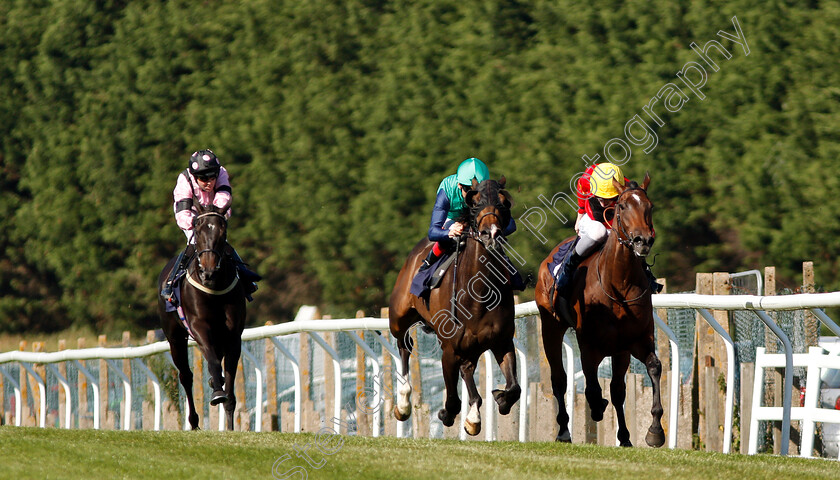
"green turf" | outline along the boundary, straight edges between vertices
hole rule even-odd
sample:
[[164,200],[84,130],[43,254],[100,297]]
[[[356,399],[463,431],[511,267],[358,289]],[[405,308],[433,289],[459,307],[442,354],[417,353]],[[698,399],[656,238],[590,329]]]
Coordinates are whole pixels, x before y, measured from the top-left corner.
[[[819,459],[784,458],[766,455],[742,456],[679,450],[633,448],[629,449],[548,443],[483,442],[448,440],[412,440],[388,438],[340,437],[324,434],[320,438],[324,448],[335,452],[330,455],[323,455],[315,445],[319,437],[313,434],[190,432],[127,432],[0,427],[0,478],[59,478],[64,479],[147,478],[172,480],[186,478],[219,479],[264,479],[279,478],[302,479],[511,479],[522,480],[567,478],[574,479],[633,479],[640,478],[669,479],[840,479],[840,462]],[[296,451],[303,451],[308,442],[311,465]],[[289,454],[284,462],[277,461]]]

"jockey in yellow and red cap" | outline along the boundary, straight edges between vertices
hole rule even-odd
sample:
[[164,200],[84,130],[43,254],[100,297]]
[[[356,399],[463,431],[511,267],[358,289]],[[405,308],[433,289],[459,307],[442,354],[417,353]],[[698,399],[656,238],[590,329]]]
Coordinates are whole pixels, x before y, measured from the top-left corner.
[[[605,218],[605,212],[614,206],[619,194],[613,183],[613,179],[623,185],[628,181],[618,166],[611,163],[602,163],[588,167],[577,183],[576,193],[578,200],[578,214],[575,226],[578,237],[574,248],[564,262],[561,272],[556,277],[557,292],[564,297],[568,294],[568,288],[575,271],[581,262],[592,253],[602,247],[611,232],[611,218]],[[645,268],[654,293],[661,291],[662,286],[656,282],[650,270]]]

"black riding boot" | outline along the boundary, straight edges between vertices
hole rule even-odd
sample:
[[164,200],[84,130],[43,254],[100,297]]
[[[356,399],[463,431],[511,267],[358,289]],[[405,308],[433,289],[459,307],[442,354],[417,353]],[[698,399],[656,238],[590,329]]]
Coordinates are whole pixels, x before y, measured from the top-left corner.
[[645,273],[648,280],[650,289],[653,294],[657,294],[661,292],[664,287],[662,284],[658,283],[656,278],[653,274],[651,270],[650,265],[645,264]]
[[242,280],[245,287],[246,296],[249,301],[253,300],[251,294],[255,292],[258,288],[257,283],[256,282],[260,281],[262,277],[248,268],[246,263],[241,258],[233,247],[228,243],[230,256],[234,261],[241,280]]
[[167,278],[162,287],[160,295],[164,298],[164,300],[172,302],[173,287],[174,287],[173,283],[180,273],[186,268],[188,260],[187,250],[191,249],[189,244],[183,251],[181,251]]
[[424,271],[430,268],[440,257],[434,253],[434,246],[429,252],[426,257],[423,261],[418,271]]
[[564,298],[568,296],[571,285],[571,281],[577,268],[583,259],[583,256],[578,255],[573,249],[566,261],[560,274],[556,279],[556,286],[558,294]]

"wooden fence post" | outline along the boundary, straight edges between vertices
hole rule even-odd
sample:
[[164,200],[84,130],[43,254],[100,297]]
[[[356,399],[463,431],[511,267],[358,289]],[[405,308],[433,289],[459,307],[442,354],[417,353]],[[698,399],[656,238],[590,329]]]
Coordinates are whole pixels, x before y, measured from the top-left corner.
[[[695,431],[703,445],[707,442],[706,412],[707,408],[706,401],[707,397],[706,392],[707,385],[705,380],[706,366],[713,366],[714,358],[714,338],[715,332],[705,319],[698,313],[696,313],[696,338],[695,375],[694,382],[696,393],[696,404],[698,408],[694,410],[695,421],[697,426]],[[696,293],[709,295],[713,294],[713,273],[697,273],[696,278]]]
[[[765,378],[765,401],[764,406],[781,406],[782,392],[783,385],[782,374],[778,369],[767,369],[767,375]],[[765,296],[776,295],[776,271],[774,266],[765,267]],[[778,455],[781,451],[781,422],[769,422],[769,427],[771,430],[773,438],[773,453]],[[772,332],[769,327],[765,327],[765,345],[767,353],[778,353],[777,345],[778,339]],[[774,311],[767,314],[775,321],[777,321],[777,316]],[[752,401],[758,401],[756,398]]]
[[[356,424],[356,431],[357,435],[366,436],[371,436],[371,418],[368,412],[359,408],[359,400],[364,397],[364,403],[369,405],[370,399],[361,395],[365,395],[366,377],[366,356],[361,346],[356,345],[356,379],[354,401]],[[365,330],[360,330],[355,333],[363,340],[365,340]],[[359,309],[356,313],[356,318],[364,318],[364,311]]]
[[[45,419],[45,426],[48,427],[55,426],[56,422],[54,414],[50,413],[47,405],[44,412],[40,412],[41,393],[40,389],[36,387],[33,391],[34,404],[36,409]],[[46,365],[41,363],[32,364],[34,370],[46,384],[47,379],[46,374]],[[45,350],[45,342],[33,342],[32,347],[33,352],[43,353]]]
[[[711,390],[707,391],[707,415],[706,424],[707,432],[706,451],[723,452],[723,422],[725,418],[725,396],[720,386],[719,378],[727,372],[728,363],[726,345],[722,338],[715,331],[714,336],[714,354],[713,369],[706,372],[714,377],[706,380],[706,384]],[[713,295],[729,296],[731,291],[730,274],[726,272],[714,272],[713,277]],[[730,332],[729,312],[724,310],[712,310],[712,314],[714,318],[726,332]]]
[[[154,388],[151,378],[147,378],[145,383],[146,389],[142,404],[142,423],[141,428],[144,430],[154,430],[154,424],[155,407],[154,398]],[[147,330],[145,340],[146,346],[155,342],[155,330]],[[146,367],[151,369],[147,361],[149,357],[137,359],[144,363]],[[165,394],[163,390],[164,386],[161,384],[161,404]],[[160,382],[164,382],[162,378],[159,378]],[[161,422],[162,425],[162,417]]]
[[[320,428],[320,421],[314,410],[314,403],[312,399],[312,390],[311,388],[313,379],[312,366],[312,349],[310,343],[310,337],[308,333],[299,333],[299,345],[300,349],[299,364],[302,378],[301,393],[301,402],[302,406],[301,419],[301,432],[317,432]],[[313,319],[320,318],[320,313],[316,310],[313,314]]]
[[[115,429],[115,419],[109,410],[109,384],[110,374],[107,362],[103,359],[98,361],[99,365],[99,377],[98,379],[100,395],[100,428],[110,430]],[[107,337],[104,335],[98,335],[98,347],[104,348],[107,347]]]
[[[28,377],[28,373],[22,366],[19,370],[19,381],[21,393],[21,414],[22,418],[21,422],[21,426],[35,426],[35,422],[32,416],[33,414],[29,407],[30,403],[30,397]],[[26,340],[21,340],[19,343],[19,351],[25,351],[28,344]]]
[[[278,388],[277,381],[276,356],[274,344],[270,337],[264,340],[265,346],[265,353],[264,364],[266,380],[267,411],[263,418],[262,431],[278,431],[280,423],[278,411],[277,392]],[[267,326],[273,325],[273,322],[268,321],[264,324]]]
[[[68,415],[72,415],[72,411],[66,411],[65,402],[66,404],[66,393],[63,387],[59,386],[58,393],[59,428],[63,428],[65,424]],[[67,371],[67,362],[60,362],[57,366],[59,373],[69,382]],[[58,351],[66,350],[66,339],[58,339]],[[73,420],[71,417],[71,428],[74,424]]]
[[[132,374],[131,359],[124,359],[122,362],[122,372],[128,379],[131,384],[132,381]],[[127,405],[120,412],[122,424],[125,420],[125,411],[132,412],[132,422],[128,429],[133,429],[136,423],[136,419],[133,414],[131,405]],[[130,332],[125,330],[122,334],[121,347],[130,347]],[[138,392],[133,392],[132,398],[140,393]],[[121,378],[118,382],[122,383]]]
[[[344,433],[342,424],[335,424],[332,420],[335,416],[335,388],[334,379],[337,374],[333,365],[333,359],[325,349],[319,346],[318,349],[319,354],[323,360],[324,384],[324,415],[323,419],[324,425],[337,431],[337,433]],[[336,340],[334,332],[322,332],[321,336],[329,346],[336,350]],[[328,320],[332,320],[332,315],[323,315],[321,319]],[[338,422],[343,418],[337,418]],[[339,406],[339,413],[341,410],[341,406]]]
[[[820,329],[820,325],[815,315],[809,310],[805,310],[804,326],[806,347],[818,346]],[[815,283],[813,262],[803,262],[803,284],[802,293],[815,293]]]
[[[78,427],[82,429],[93,428],[93,420],[88,418],[88,378],[80,372],[78,374]],[[77,348],[82,349],[86,348],[86,339],[82,337],[77,338]],[[84,365],[84,361],[79,361]]]
[[755,362],[747,362],[740,364],[740,377],[741,381],[740,396],[740,454],[747,454],[750,440],[750,431],[751,413],[753,402],[752,393],[755,376]]

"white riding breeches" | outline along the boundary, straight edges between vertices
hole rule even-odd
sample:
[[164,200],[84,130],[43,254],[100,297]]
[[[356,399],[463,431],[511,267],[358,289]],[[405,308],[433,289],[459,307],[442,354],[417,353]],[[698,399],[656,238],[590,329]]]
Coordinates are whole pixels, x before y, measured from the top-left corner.
[[578,224],[578,231],[579,239],[574,251],[579,255],[583,257],[587,256],[602,245],[606,240],[611,232],[602,223],[592,219],[587,215],[583,215]]

